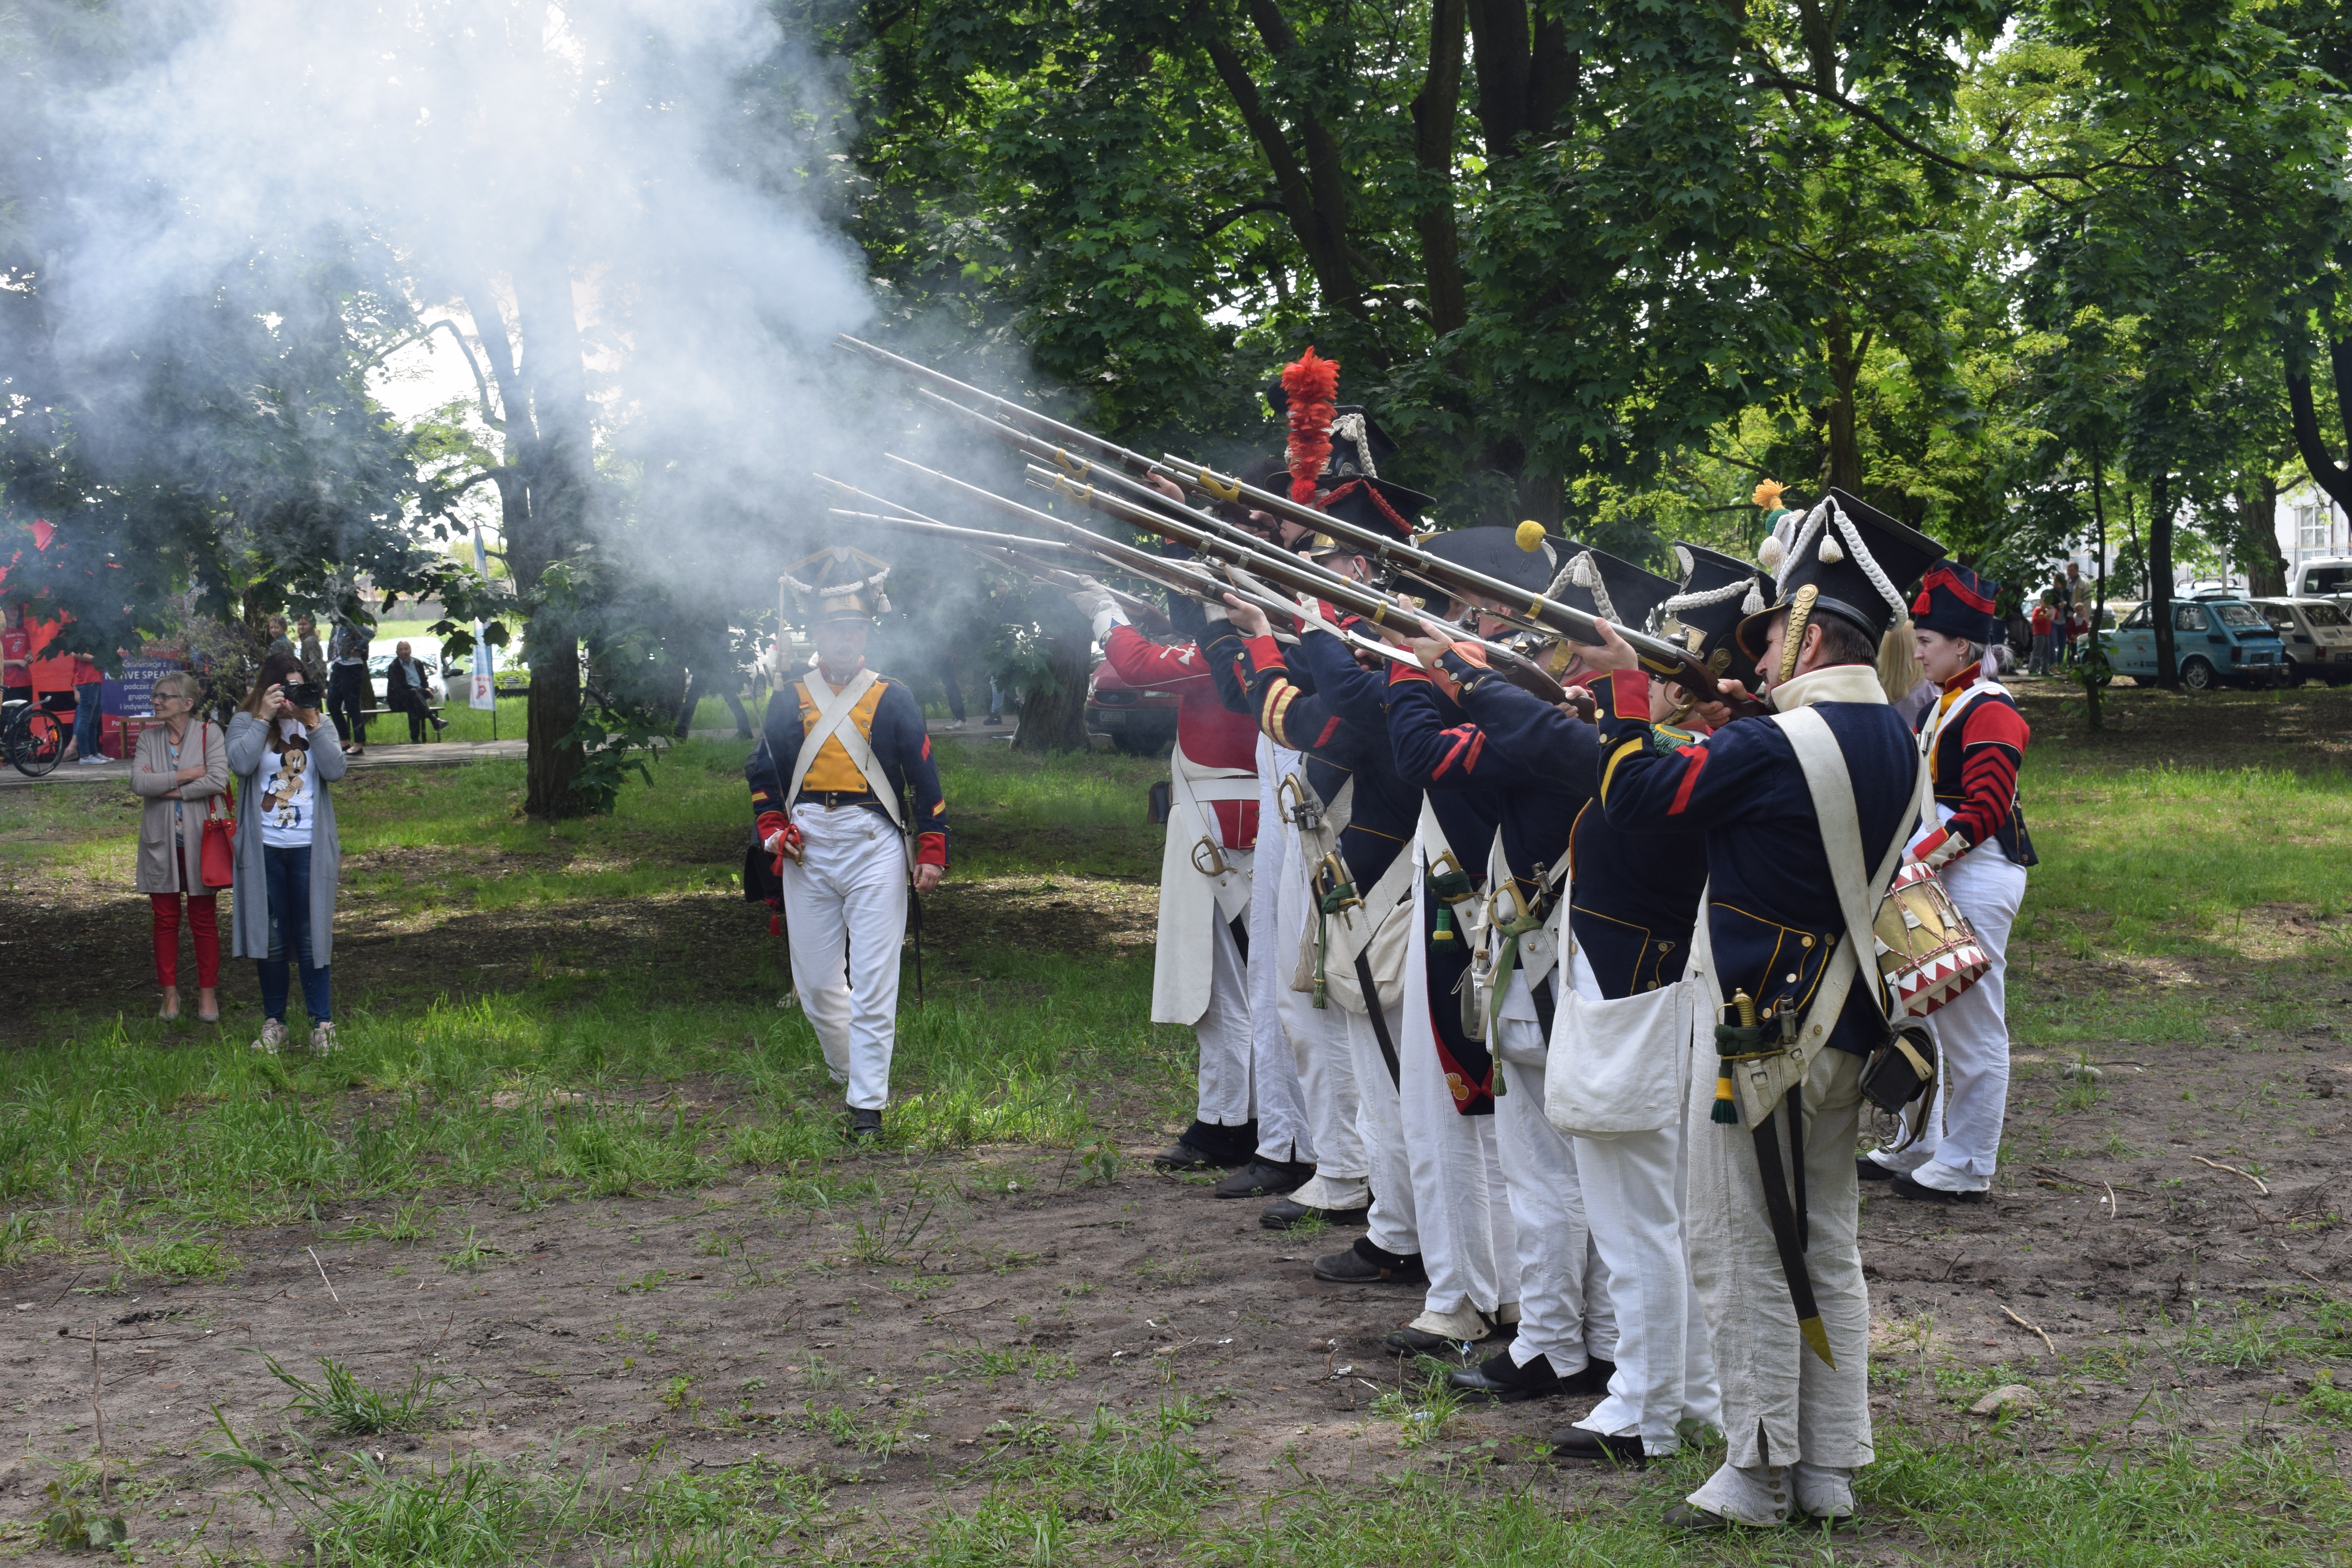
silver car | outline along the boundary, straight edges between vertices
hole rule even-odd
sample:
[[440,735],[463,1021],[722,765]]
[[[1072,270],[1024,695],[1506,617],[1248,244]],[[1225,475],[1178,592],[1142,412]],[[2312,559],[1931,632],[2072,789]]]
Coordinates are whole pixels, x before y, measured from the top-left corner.
[[2333,686],[2352,680],[2352,621],[2338,600],[2316,597],[2283,597],[2252,600],[2281,637],[2290,671],[2287,684],[2297,685],[2315,677]]

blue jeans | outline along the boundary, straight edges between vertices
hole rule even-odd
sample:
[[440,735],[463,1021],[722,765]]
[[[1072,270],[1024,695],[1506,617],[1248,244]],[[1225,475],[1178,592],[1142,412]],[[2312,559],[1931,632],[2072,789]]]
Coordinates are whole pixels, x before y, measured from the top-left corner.
[[313,1024],[331,1022],[330,967],[310,964],[311,933],[310,929],[311,847],[264,847],[264,883],[269,919],[268,955],[257,961],[266,1017],[284,1023],[289,994],[289,952],[299,957],[304,1004]]
[[83,757],[102,755],[102,684],[92,683],[74,688],[77,702],[74,724],[74,734],[77,754]]

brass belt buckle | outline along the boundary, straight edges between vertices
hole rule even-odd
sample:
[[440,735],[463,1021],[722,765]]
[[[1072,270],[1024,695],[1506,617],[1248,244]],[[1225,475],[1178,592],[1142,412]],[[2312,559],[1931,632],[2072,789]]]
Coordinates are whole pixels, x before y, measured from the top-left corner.
[[[1208,835],[1203,835],[1192,849],[1191,858],[1193,868],[1202,875],[1213,878],[1223,876],[1231,868],[1223,859],[1220,847]],[[1205,851],[1207,863],[1202,863]]]

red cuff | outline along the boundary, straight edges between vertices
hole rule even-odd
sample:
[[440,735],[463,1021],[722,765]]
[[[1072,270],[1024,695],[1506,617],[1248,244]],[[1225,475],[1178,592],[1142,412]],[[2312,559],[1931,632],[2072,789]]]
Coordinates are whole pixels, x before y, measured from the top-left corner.
[[915,860],[918,865],[931,865],[945,868],[947,865],[946,837],[944,833],[930,832],[918,835]]
[[1284,668],[1285,661],[1280,646],[1270,633],[1264,637],[1244,638],[1244,646],[1250,656],[1255,669],[1261,672]]
[[1650,717],[1649,676],[1639,669],[1612,671],[1608,684],[1612,715],[1619,718],[1639,719],[1646,721]]
[[1971,846],[1967,837],[1947,824],[1921,841],[1912,852],[1913,858],[1933,869],[1969,851]]
[[771,837],[784,830],[788,825],[788,819],[782,813],[772,811],[760,813],[755,821],[755,831],[761,843],[764,845]]
[[1428,671],[1416,664],[1392,659],[1387,661],[1389,665],[1389,680],[1391,685],[1411,681],[1431,682],[1432,678]]

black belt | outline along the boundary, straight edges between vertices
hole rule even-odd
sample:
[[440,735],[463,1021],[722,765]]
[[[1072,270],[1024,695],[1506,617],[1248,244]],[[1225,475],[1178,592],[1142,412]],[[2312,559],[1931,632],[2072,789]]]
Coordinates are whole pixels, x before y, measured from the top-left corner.
[[795,798],[794,805],[812,804],[833,809],[847,806],[881,806],[880,797],[869,790],[860,792],[804,790]]

